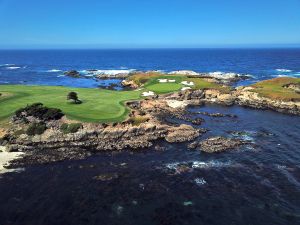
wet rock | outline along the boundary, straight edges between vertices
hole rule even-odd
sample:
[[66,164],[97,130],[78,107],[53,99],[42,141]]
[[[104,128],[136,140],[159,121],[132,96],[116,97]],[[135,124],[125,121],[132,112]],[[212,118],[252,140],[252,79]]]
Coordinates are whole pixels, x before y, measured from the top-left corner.
[[197,112],[197,114],[205,115],[211,117],[226,117],[233,118],[237,118],[237,116],[232,114],[228,114],[216,113],[200,112]]
[[64,72],[64,75],[75,78],[80,78],[81,76],[79,72],[75,70],[72,70]]
[[188,149],[192,150],[197,148],[199,144],[199,142],[197,141],[195,141],[191,143],[187,146],[188,148]]
[[230,149],[234,149],[242,145],[249,144],[249,142],[243,140],[230,138],[220,137],[212,137],[200,142],[199,142],[197,147],[202,151],[209,153],[213,153],[222,152]]
[[156,145],[154,148],[155,150],[160,151],[165,151],[166,147],[160,146],[161,145]]
[[204,121],[205,120],[201,118],[197,118],[193,120],[190,122],[194,125],[201,125]]
[[133,89],[137,89],[139,87],[134,81],[130,80],[124,80],[120,83],[125,87],[128,87]]
[[119,177],[117,173],[113,173],[109,174],[101,174],[93,177],[93,179],[103,181],[110,181]]
[[168,133],[166,137],[165,136],[166,141],[171,142],[169,143],[180,142],[190,141],[201,135],[201,134],[198,129],[196,129],[191,126],[183,124],[182,124],[178,127],[176,127],[170,128]]

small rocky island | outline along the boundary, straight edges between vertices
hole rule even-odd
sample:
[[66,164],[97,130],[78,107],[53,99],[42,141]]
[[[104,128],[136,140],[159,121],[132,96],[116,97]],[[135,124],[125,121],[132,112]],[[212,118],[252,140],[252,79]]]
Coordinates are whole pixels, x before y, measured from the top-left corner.
[[[67,108],[53,107],[48,107],[49,104],[43,102],[26,105],[16,110],[12,115],[4,128],[1,128],[0,144],[3,151],[25,153],[22,157],[13,161],[11,166],[18,166],[41,163],[46,163],[71,159],[82,159],[97,152],[126,150],[139,151],[154,145],[156,150],[163,150],[155,143],[160,140],[172,143],[184,142],[188,144],[188,149],[202,151],[206,153],[217,153],[238,148],[243,145],[251,145],[251,143],[237,138],[213,137],[204,140],[198,139],[208,131],[200,126],[206,121],[202,118],[201,114],[213,117],[231,117],[235,119],[235,115],[199,112],[196,116],[186,109],[190,106],[200,106],[206,104],[220,104],[226,106],[237,105],[260,109],[268,109],[288,114],[300,115],[300,98],[299,89],[300,79],[286,77],[263,81],[249,86],[235,88],[227,85],[241,79],[246,79],[246,75],[240,76],[230,74],[226,77],[221,77],[217,74],[206,76],[192,73],[188,71],[180,71],[167,74],[162,74],[157,72],[137,73],[124,76],[123,85],[133,89],[127,92],[120,92],[106,91],[105,94],[120,96],[131,95],[127,98],[115,102],[122,111],[118,121],[86,122],[82,113],[82,120],[70,118],[68,112],[70,108],[74,111],[76,106],[79,110],[90,112],[91,108],[85,108],[85,99],[86,93],[79,90],[79,95],[83,103],[79,105],[68,103]],[[0,98],[0,106],[4,98],[8,99],[16,94],[8,86]],[[75,71],[70,71],[67,75],[76,77],[80,75]],[[90,90],[98,94],[103,93],[96,90]],[[111,100],[109,104],[114,104]]]

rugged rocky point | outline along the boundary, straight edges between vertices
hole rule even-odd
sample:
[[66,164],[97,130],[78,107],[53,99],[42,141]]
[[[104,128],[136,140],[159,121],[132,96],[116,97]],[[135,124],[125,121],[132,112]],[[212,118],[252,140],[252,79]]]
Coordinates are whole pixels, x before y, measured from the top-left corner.
[[64,72],[64,75],[75,78],[80,78],[81,76],[81,75],[78,71],[74,70],[72,70]]
[[228,138],[222,137],[213,137],[209,138],[200,142],[196,142],[198,141],[191,143],[188,147],[191,149],[198,149],[204,152],[209,153],[216,153],[226,151],[231,149],[235,149],[243,145],[248,144],[249,144],[249,142],[239,139]]

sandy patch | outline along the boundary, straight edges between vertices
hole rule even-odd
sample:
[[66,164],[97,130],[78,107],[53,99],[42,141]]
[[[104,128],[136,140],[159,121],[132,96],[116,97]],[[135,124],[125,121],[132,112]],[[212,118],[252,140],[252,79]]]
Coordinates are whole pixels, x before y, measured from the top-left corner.
[[0,138],[4,137],[6,133],[6,130],[2,128],[0,128]]
[[181,84],[189,86],[193,86],[194,84],[195,83],[191,81],[191,82],[186,81],[182,81]]
[[168,106],[172,108],[183,108],[187,106],[188,105],[186,101],[170,100],[168,100],[166,101]]
[[167,83],[169,81],[166,79],[159,79],[157,80],[161,83]]
[[191,89],[191,87],[184,87],[180,90],[183,91]]
[[149,96],[153,96],[156,94],[154,92],[150,91],[146,92],[144,92],[143,91],[142,96],[146,97]]
[[21,152],[6,152],[4,146],[0,146],[0,174],[7,173],[7,172],[11,172],[21,170],[19,169],[7,169],[3,166],[8,166],[10,161],[11,161],[15,159],[19,158],[25,153]]

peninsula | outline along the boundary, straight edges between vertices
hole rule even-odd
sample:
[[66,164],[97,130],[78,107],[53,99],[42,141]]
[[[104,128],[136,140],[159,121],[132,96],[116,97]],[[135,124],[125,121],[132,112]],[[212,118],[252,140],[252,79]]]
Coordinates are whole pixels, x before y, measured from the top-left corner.
[[[243,78],[234,76],[223,78],[212,76],[196,75],[190,72],[178,72],[170,74],[165,74],[157,72],[139,72],[128,75],[121,83],[131,89],[126,91],[117,91],[94,88],[76,88],[49,86],[0,85],[1,148],[5,151],[13,152],[18,151],[26,153],[21,158],[13,161],[13,165],[23,165],[84,158],[96,151],[107,151],[127,149],[142,149],[153,145],[155,141],[163,139],[168,142],[191,142],[207,131],[200,126],[205,120],[193,117],[193,113],[187,111],[188,106],[208,104],[237,105],[260,109],[268,109],[288,114],[300,115],[300,78],[285,77],[262,81],[248,86],[233,87],[227,84]],[[249,144],[239,140],[231,140],[219,138],[205,140],[206,145],[211,149],[217,145],[215,152],[234,148],[240,145]],[[80,99],[80,104],[75,104],[65,99],[69,92],[75,92]],[[220,113],[209,115],[213,117],[232,116]],[[204,144],[192,142],[191,149]],[[182,122],[173,123],[167,118],[175,118]]]

